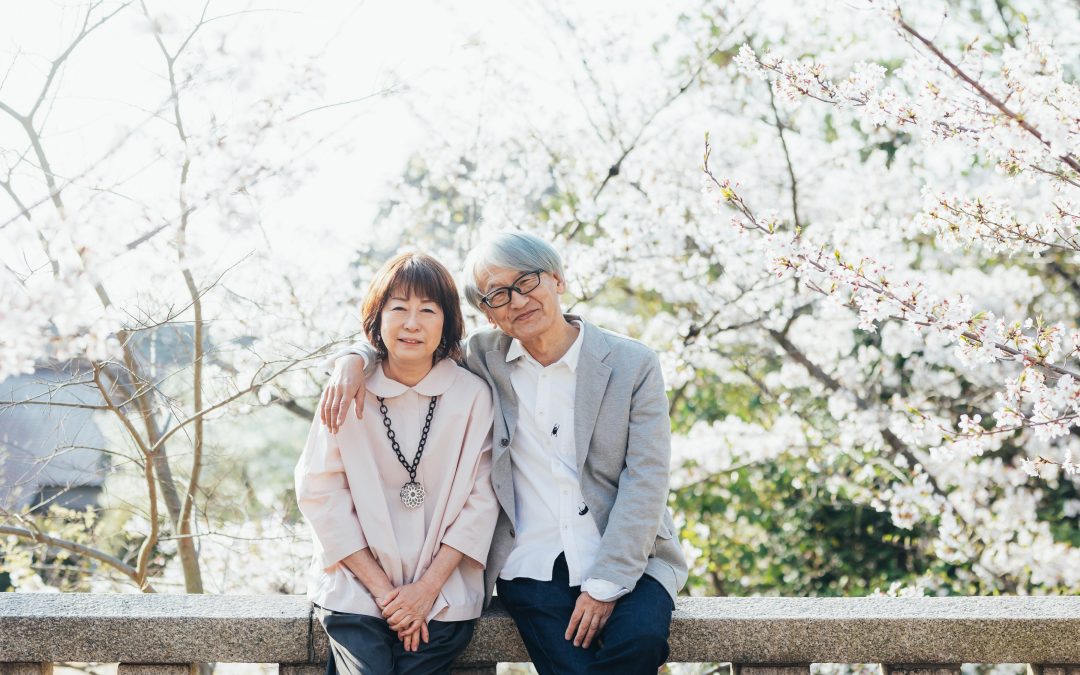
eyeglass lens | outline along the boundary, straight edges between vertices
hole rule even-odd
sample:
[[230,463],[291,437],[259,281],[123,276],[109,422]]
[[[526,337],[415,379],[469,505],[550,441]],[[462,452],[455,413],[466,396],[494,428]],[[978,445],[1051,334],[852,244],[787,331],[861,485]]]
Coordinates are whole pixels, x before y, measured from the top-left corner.
[[539,286],[541,271],[533,271],[518,277],[511,286],[497,289],[488,294],[485,299],[489,307],[496,308],[506,305],[511,301],[513,291],[517,291],[522,295],[526,295]]

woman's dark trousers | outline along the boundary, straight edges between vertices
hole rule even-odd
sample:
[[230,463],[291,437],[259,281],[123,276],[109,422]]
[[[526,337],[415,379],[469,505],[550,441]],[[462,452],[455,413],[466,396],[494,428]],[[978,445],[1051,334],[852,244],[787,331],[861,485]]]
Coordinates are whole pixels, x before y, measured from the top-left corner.
[[327,666],[327,675],[432,675],[449,673],[452,662],[464,651],[473,635],[474,620],[449,622],[429,621],[429,643],[421,643],[418,652],[405,652],[402,643],[383,619],[369,616],[335,612],[316,606],[316,614],[330,638],[331,653]]

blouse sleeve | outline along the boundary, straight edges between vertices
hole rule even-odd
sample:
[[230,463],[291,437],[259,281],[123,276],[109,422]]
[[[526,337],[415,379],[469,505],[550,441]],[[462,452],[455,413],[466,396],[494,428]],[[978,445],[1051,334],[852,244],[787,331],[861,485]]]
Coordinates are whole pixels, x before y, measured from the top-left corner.
[[329,569],[349,555],[368,546],[357,516],[337,441],[315,417],[305,447],[294,472],[296,493],[299,509],[309,523],[321,549],[324,568]]
[[471,484],[465,503],[458,515],[445,531],[442,542],[460,551],[484,568],[499,512],[499,506],[491,481],[491,467],[492,433],[494,414],[491,392],[484,386],[474,401],[462,446],[462,458],[472,458],[471,462],[459,466],[455,483],[460,480],[468,480]]

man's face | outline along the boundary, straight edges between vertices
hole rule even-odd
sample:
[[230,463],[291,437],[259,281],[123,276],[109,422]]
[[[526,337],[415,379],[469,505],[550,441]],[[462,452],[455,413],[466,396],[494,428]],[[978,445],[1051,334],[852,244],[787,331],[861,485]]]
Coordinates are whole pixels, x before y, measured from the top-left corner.
[[[526,343],[557,330],[564,320],[559,297],[565,290],[565,282],[554,274],[542,271],[539,284],[528,294],[522,294],[516,291],[510,293],[511,299],[509,303],[499,307],[492,308],[482,304],[484,312],[490,322],[507,334]],[[482,295],[486,295],[501,287],[528,285],[526,278],[530,273],[506,268],[490,268],[476,279]]]

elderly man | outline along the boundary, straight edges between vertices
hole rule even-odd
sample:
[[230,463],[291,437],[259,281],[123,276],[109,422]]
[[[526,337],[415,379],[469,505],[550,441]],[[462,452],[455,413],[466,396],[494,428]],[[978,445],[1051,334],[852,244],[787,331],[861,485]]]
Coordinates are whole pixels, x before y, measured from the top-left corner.
[[[515,621],[537,670],[542,674],[595,673],[655,673],[667,658],[670,621],[676,594],[686,581],[687,568],[667,505],[670,452],[668,404],[657,354],[641,343],[562,312],[559,296],[567,290],[561,257],[547,242],[526,233],[502,232],[478,245],[466,260],[466,300],[484,314],[496,329],[477,332],[465,339],[465,367],[489,382],[496,404],[492,478],[501,509],[486,568],[486,601],[494,589]],[[320,408],[323,420],[333,430],[345,420],[351,402],[363,400],[364,364],[373,372],[376,351],[364,343],[338,356]]]

